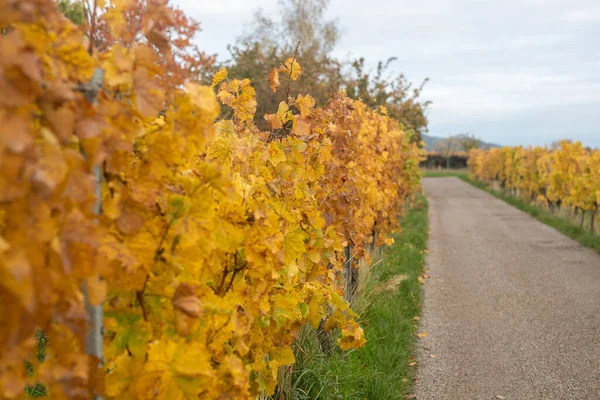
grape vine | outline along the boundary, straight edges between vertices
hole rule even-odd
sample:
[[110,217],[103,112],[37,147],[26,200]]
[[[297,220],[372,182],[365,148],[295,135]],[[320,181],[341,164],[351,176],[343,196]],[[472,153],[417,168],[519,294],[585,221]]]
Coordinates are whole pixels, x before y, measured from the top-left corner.
[[[356,257],[367,256],[366,245],[392,243],[389,234],[398,227],[397,214],[419,184],[421,152],[383,108],[375,111],[339,92],[326,107],[317,108],[310,94],[291,95],[265,118],[273,129],[261,133],[253,123],[257,99],[250,80],[230,78],[224,68],[214,76],[212,88],[195,82],[197,64],[185,56],[188,34],[184,16],[159,0],[127,0],[94,4],[94,30],[87,24],[75,25],[62,14],[53,0],[8,0],[0,3],[0,218],[0,398],[16,399],[42,384],[51,399],[78,399],[100,394],[110,399],[245,399],[275,390],[278,367],[295,363],[291,344],[305,323],[339,331],[338,344],[343,350],[362,346],[366,340],[343,293],[343,247],[351,245]],[[84,352],[88,320],[82,288],[85,283],[90,303],[104,305],[104,366]],[[302,69],[293,56],[269,74],[272,90],[301,78]],[[44,361],[37,360],[36,328],[46,339]],[[221,107],[231,108],[231,119],[221,118]]]
[[591,215],[590,224],[593,231],[600,203],[600,151],[586,148],[579,142],[565,141],[559,142],[555,148],[539,147],[509,147],[486,150],[475,150],[470,153],[469,163],[473,175],[478,179],[490,182],[494,181],[499,182],[501,186],[531,201],[537,201],[553,210],[563,207],[580,213],[582,223],[586,213]]

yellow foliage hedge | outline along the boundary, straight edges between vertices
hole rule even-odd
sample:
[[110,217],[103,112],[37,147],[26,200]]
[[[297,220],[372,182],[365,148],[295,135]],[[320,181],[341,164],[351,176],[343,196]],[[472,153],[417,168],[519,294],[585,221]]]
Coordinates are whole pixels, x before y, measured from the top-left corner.
[[[90,53],[88,39],[58,12],[52,0],[2,2],[0,6],[0,25],[7,27],[0,40],[0,398],[23,398],[25,384],[44,383],[51,399],[86,398],[91,392],[112,399],[244,399],[275,390],[278,367],[295,362],[290,345],[304,324],[339,330],[342,350],[363,345],[364,335],[343,295],[343,247],[350,244],[358,257],[376,237],[381,245],[398,226],[397,215],[419,183],[420,151],[384,110],[372,110],[338,92],[325,108],[316,108],[309,94],[292,95],[268,116],[273,129],[262,133],[252,124],[257,101],[250,80],[228,79],[225,69],[216,75],[211,88],[191,82],[175,87],[163,60],[169,56],[160,27],[170,14],[155,1],[145,23],[147,39],[130,46],[115,44]],[[104,364],[102,368],[84,352],[85,335],[89,329],[82,286],[86,286],[91,304],[104,304]],[[292,58],[272,73],[284,84],[301,76],[301,66]],[[123,31],[119,2],[105,14],[103,29]],[[49,340],[45,362],[36,362],[35,327],[43,329]],[[233,119],[220,119],[220,107],[230,107]],[[33,376],[26,374],[24,359],[33,363]]]

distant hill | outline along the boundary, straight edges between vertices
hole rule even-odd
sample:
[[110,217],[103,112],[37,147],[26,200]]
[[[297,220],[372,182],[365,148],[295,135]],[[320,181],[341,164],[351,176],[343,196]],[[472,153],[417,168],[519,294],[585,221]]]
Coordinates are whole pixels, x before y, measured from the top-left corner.
[[442,139],[441,137],[430,136],[423,134],[422,135],[422,139],[425,143],[425,149],[429,151],[433,150],[435,146],[436,142]]
[[[422,139],[425,143],[425,149],[428,151],[433,151],[435,148],[436,143],[441,140],[445,139],[444,137],[440,137],[427,135],[423,134]],[[503,147],[501,146],[493,143],[483,142],[483,148],[487,149],[492,148],[494,148]]]

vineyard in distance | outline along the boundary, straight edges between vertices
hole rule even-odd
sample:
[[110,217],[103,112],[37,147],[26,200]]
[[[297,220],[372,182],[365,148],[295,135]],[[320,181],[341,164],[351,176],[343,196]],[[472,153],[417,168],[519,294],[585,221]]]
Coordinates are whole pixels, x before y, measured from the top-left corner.
[[[432,364],[449,353],[440,337],[463,338],[462,333],[452,336],[451,324],[437,325],[436,296],[445,291],[436,286],[447,272],[435,258],[446,251],[440,233],[448,197],[476,186],[487,205],[497,196],[600,253],[600,151],[567,140],[550,147],[502,147],[474,145],[458,154],[449,143],[426,153],[428,102],[420,98],[424,85],[414,87],[402,74],[390,76],[392,59],[380,62],[373,74],[362,57],[348,64],[334,58],[331,52],[340,35],[337,25],[323,16],[328,0],[280,1],[281,21],[257,15],[254,28],[230,47],[231,59],[222,63],[196,46],[200,24],[165,0],[0,0],[0,399],[170,399],[353,400],[484,398],[432,386],[447,379]],[[585,266],[598,260],[585,252],[579,264]],[[598,274],[586,270],[584,275],[593,283]],[[581,293],[595,297],[593,285]],[[590,358],[600,349],[588,348]]]

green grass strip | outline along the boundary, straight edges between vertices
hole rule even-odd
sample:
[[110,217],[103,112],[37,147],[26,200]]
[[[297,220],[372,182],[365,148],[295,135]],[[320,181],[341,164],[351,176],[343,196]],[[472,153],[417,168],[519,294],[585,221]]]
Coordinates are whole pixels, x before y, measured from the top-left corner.
[[414,367],[409,366],[410,357],[414,355],[415,333],[415,318],[420,314],[422,290],[418,278],[423,272],[428,235],[428,205],[424,196],[419,195],[414,205],[401,220],[402,231],[395,236],[395,243],[385,250],[383,261],[371,269],[357,301],[357,308],[362,309],[361,322],[367,341],[363,348],[344,353],[338,350],[326,356],[320,350],[314,329],[304,329],[296,351],[297,362],[294,371],[291,399],[319,399],[336,400],[357,399],[384,400],[403,399],[411,390]]
[[433,173],[426,173],[425,176],[438,177],[448,177],[452,176],[457,177],[473,186],[486,192],[500,199],[526,213],[543,223],[554,228],[563,234],[575,240],[584,246],[588,247],[600,254],[600,236],[565,218],[549,213],[546,209],[518,198],[492,189],[487,183],[469,178],[469,173],[459,172],[437,172]]
[[467,172],[459,171],[429,170],[425,170],[425,172],[424,176],[427,177],[453,177],[468,178],[469,173]]

